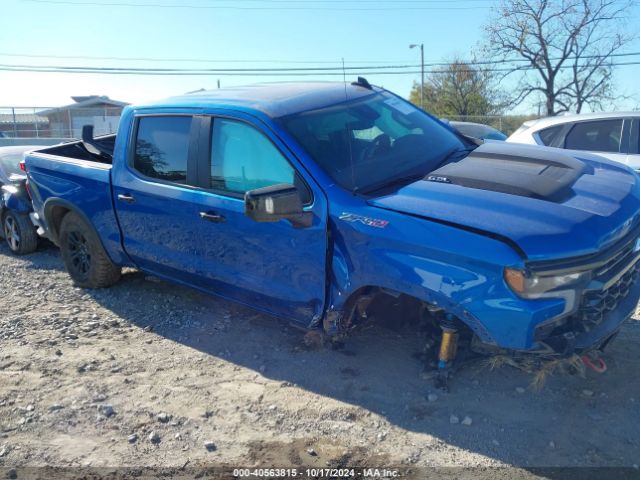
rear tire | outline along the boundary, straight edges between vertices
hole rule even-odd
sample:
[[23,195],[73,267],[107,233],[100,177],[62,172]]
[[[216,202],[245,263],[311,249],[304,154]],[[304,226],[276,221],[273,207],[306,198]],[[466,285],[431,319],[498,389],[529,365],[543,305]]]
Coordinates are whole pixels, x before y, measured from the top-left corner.
[[23,255],[31,253],[37,249],[38,243],[38,238],[35,227],[27,215],[21,214],[10,210],[5,213],[2,220],[3,234],[8,245],[11,251],[18,255]]
[[59,242],[63,261],[68,272],[76,285],[85,288],[104,288],[113,285],[121,278],[121,268],[113,263],[107,255],[97,235],[92,227],[76,213],[71,212],[63,217],[60,227]]

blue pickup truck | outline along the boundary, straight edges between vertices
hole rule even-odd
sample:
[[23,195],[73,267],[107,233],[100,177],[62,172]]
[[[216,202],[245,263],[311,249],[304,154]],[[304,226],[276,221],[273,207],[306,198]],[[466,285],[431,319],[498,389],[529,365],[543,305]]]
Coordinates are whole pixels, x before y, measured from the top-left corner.
[[403,312],[414,309],[442,330],[441,363],[450,360],[456,335],[467,331],[477,344],[501,349],[569,355],[603,348],[635,310],[640,293],[636,280],[640,253],[640,189],[637,176],[626,167],[591,154],[504,143],[476,143],[396,95],[360,79],[353,83],[293,83],[260,85],[196,93],[146,105],[126,107],[116,135],[45,148],[27,155],[26,164],[36,215],[48,237],[59,246],[66,267],[77,285],[92,288],[107,287],[118,281],[122,267],[130,267],[242,303],[308,328],[339,336],[357,325],[387,298]]

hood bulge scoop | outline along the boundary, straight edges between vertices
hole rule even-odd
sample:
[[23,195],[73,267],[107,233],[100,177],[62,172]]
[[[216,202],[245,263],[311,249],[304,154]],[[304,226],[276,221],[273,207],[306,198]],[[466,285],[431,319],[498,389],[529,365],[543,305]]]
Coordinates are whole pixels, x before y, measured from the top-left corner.
[[[572,187],[583,174],[593,174],[593,169],[584,162],[566,154],[562,150],[548,149],[525,145],[492,142],[483,144],[462,160],[448,164],[430,173],[424,180],[442,183],[449,183],[466,187],[498,192],[556,202],[563,202],[572,196]],[[536,149],[533,156],[531,149]]]
[[369,205],[504,237],[516,243],[529,260],[546,260],[592,254],[614,243],[640,223],[640,186],[637,176],[625,166],[585,152],[575,152],[543,147],[497,142],[480,146],[468,158],[431,172],[432,181],[419,180],[386,195],[369,199]]

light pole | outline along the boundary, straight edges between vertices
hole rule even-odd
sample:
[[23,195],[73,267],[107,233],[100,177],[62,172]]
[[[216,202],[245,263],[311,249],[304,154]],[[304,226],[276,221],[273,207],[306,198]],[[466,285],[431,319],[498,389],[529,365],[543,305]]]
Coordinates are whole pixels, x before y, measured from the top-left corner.
[[421,90],[420,92],[421,106],[424,110],[425,105],[424,104],[424,44],[422,43],[420,44],[413,44],[409,45],[409,48],[414,49],[412,48],[419,47],[420,47],[421,59]]

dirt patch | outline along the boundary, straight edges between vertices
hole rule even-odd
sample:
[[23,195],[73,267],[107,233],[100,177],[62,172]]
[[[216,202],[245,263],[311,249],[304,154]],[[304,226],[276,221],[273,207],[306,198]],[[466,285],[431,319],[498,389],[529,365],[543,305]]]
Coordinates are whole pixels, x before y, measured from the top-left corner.
[[29,468],[49,465],[72,468],[153,467],[164,469],[265,466],[399,466],[423,472],[436,467],[490,468],[516,466],[533,473],[533,467],[627,467],[633,471],[640,451],[640,385],[634,378],[640,367],[640,321],[630,321],[607,350],[608,373],[585,377],[552,375],[540,393],[527,389],[532,376],[507,366],[493,371],[475,362],[456,373],[448,393],[435,390],[416,359],[424,347],[416,336],[381,328],[366,329],[348,340],[342,351],[319,345],[305,346],[304,334],[268,316],[130,271],[113,288],[93,291],[73,287],[54,248],[45,249],[27,257],[13,257],[3,245],[0,249],[0,468]]
[[336,468],[353,467],[390,466],[390,459],[388,455],[379,453],[374,455],[364,447],[350,448],[329,443],[321,440],[305,439],[300,439],[290,442],[253,442],[249,443],[248,460],[255,465],[264,465],[287,468],[294,467]]

